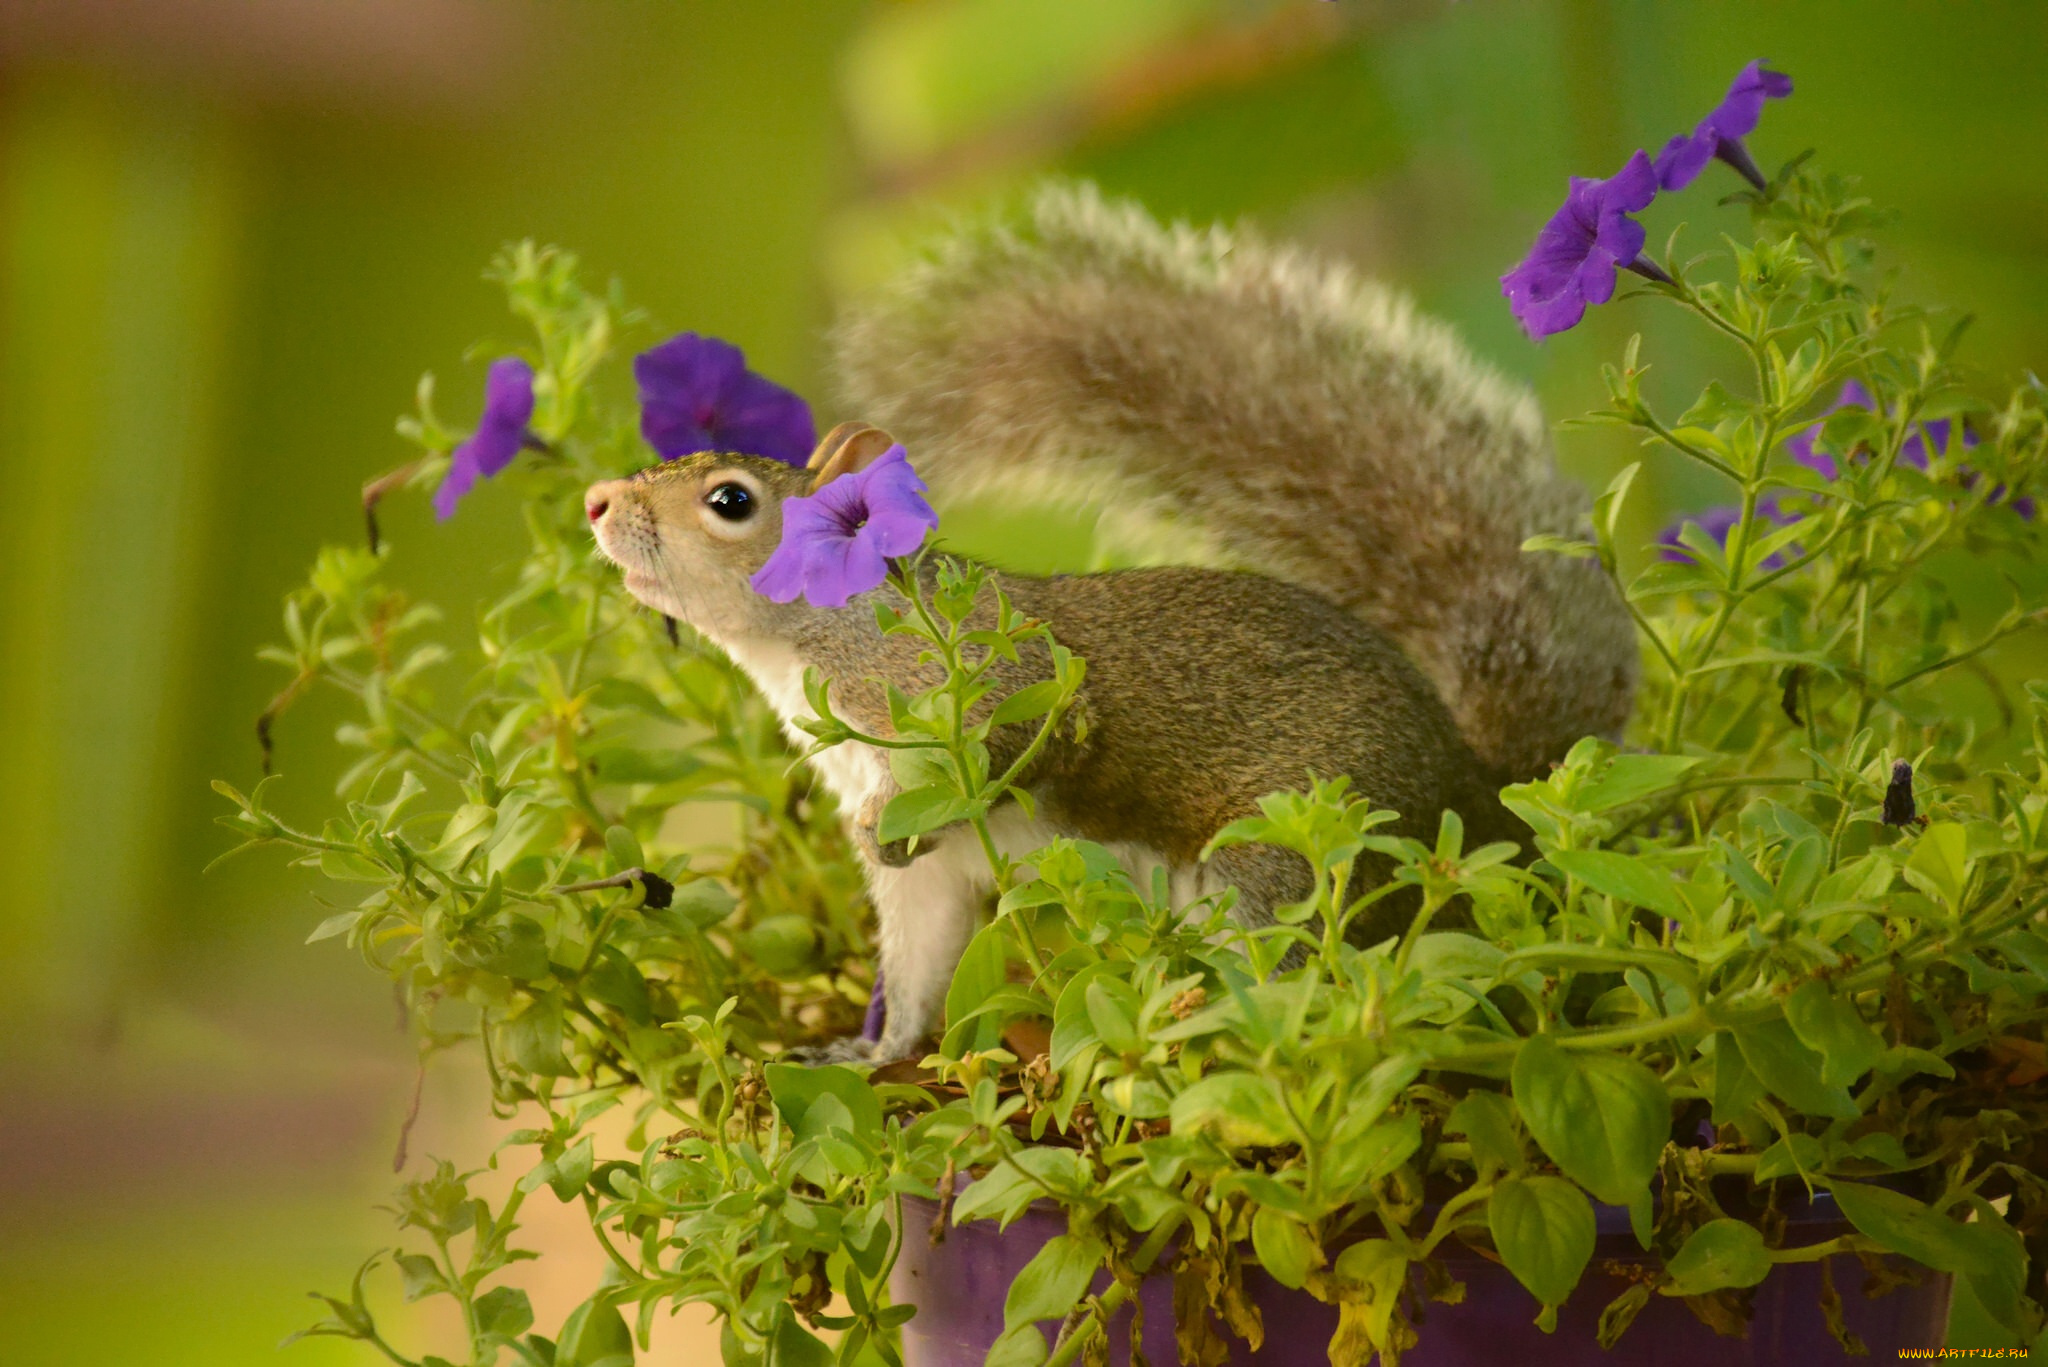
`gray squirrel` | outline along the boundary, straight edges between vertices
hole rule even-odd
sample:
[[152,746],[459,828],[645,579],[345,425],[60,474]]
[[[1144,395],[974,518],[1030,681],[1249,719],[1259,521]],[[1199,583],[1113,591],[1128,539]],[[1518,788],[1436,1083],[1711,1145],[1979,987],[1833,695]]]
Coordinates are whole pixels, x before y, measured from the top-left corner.
[[[748,584],[781,539],[781,504],[879,456],[894,434],[939,502],[975,492],[1087,501],[1127,526],[1165,528],[1186,566],[1038,577],[996,573],[1015,605],[1086,661],[1086,739],[1060,738],[1026,777],[1036,816],[1010,805],[990,817],[1004,852],[1020,856],[1063,834],[1106,844],[1142,879],[1164,866],[1177,898],[1236,888],[1239,919],[1257,925],[1310,888],[1307,862],[1273,846],[1235,846],[1199,861],[1207,839],[1270,792],[1337,775],[1402,820],[1388,830],[1430,838],[1445,808],[1459,811],[1472,841],[1527,836],[1497,800],[1500,786],[1540,775],[1583,735],[1616,735],[1630,710],[1638,650],[1626,609],[1597,562],[1520,550],[1532,534],[1583,535],[1586,496],[1558,474],[1534,397],[1476,362],[1445,327],[1417,316],[1405,300],[1334,266],[1221,229],[1168,228],[1083,186],[1040,191],[1021,219],[962,226],[838,324],[832,340],[843,407],[876,425],[837,428],[804,470],[764,458],[704,453],[591,487],[585,503],[600,547],[638,600],[690,625],[733,658],[787,723],[811,715],[801,684],[807,666],[829,679],[834,710],[871,735],[891,733],[882,681],[925,687],[913,639],[879,632],[871,605],[886,585],[837,609],[770,602]],[[882,753],[847,743],[810,761],[853,825],[877,911],[887,1024],[879,1042],[841,1040],[821,1057],[885,1061],[912,1055],[931,1028],[992,883],[982,850],[964,826],[925,836],[913,852],[879,845],[875,825],[895,786]],[[1374,906],[1366,942],[1399,932],[1410,913],[1390,898]],[[1027,739],[1035,725],[999,728],[990,758],[997,772]],[[998,695],[1045,676],[1029,655],[996,681]],[[1385,866],[1361,860],[1360,881],[1384,877]]]

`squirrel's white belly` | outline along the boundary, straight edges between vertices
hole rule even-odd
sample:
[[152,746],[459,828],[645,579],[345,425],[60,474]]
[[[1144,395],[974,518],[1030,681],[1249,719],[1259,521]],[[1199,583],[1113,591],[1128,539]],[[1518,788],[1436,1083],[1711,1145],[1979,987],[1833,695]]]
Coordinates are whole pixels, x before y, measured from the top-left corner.
[[[793,744],[807,748],[813,739],[797,723],[816,719],[803,690],[804,664],[793,647],[781,641],[713,639],[757,685],[781,721]],[[885,755],[871,746],[849,742],[821,752],[808,761],[825,786],[837,800],[843,813],[857,813],[889,776]]]

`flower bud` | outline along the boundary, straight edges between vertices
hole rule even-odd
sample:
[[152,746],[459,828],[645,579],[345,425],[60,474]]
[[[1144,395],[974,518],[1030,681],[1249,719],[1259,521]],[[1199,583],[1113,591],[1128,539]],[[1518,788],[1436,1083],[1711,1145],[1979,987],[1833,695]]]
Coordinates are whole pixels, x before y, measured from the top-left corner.
[[1913,792],[1913,769],[1909,762],[1901,760],[1894,763],[1882,807],[1882,820],[1886,825],[1903,826],[1915,824],[1918,818]]

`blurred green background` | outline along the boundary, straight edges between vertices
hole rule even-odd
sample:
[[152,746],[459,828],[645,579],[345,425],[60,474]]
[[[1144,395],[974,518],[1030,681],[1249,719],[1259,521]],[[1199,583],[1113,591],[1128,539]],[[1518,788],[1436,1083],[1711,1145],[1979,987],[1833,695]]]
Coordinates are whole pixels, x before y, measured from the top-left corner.
[[[368,1354],[324,1341],[273,1352],[280,1335],[313,1317],[304,1289],[335,1289],[389,1230],[378,1212],[414,1070],[385,989],[340,950],[299,945],[320,914],[318,881],[258,856],[200,873],[224,842],[207,779],[255,780],[253,720],[280,679],[252,658],[320,542],[359,537],[358,486],[407,454],[391,430],[423,368],[437,373],[444,416],[466,422],[482,387],[471,345],[511,330],[480,269],[503,241],[529,236],[568,245],[651,314],[645,342],[684,326],[737,340],[758,368],[818,398],[818,340],[835,298],[886,271],[906,229],[1050,170],[1089,176],[1168,215],[1245,218],[1405,286],[1566,418],[1598,401],[1598,365],[1640,327],[1669,395],[1698,384],[1728,359],[1641,305],[1619,304],[1541,348],[1516,333],[1495,285],[1560,197],[1567,174],[1603,174],[1701,117],[1743,61],[1769,56],[1799,84],[1751,142],[1766,167],[1810,146],[1900,214],[1883,243],[1909,297],[1970,310],[1987,393],[2048,361],[2048,11],[2035,0],[1761,0],[1750,4],[1556,0],[619,0],[576,4],[507,0],[0,0],[0,835],[10,856],[0,887],[0,1362],[30,1365],[363,1362]],[[460,621],[518,539],[510,509],[484,495],[445,528],[407,501],[385,517],[402,574]],[[310,702],[279,734],[284,809],[312,819],[332,797],[335,712]],[[455,1066],[431,1077],[414,1150],[480,1161],[492,1141]],[[1694,250],[1745,224],[1706,187],[1649,214],[1653,246],[1685,216]],[[1655,463],[1639,530],[1715,495],[1688,474]],[[1021,559],[1057,559],[1032,526],[996,526],[984,510],[958,523]],[[1630,453],[1570,429],[1559,440],[1571,468],[1597,481]],[[589,1288],[536,1289],[544,1329]]]

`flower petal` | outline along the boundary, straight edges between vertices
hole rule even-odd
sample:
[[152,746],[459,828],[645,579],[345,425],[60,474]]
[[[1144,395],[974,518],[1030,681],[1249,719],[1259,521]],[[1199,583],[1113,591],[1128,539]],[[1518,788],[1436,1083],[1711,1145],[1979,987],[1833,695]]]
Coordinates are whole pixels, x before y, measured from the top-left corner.
[[636,357],[634,368],[641,392],[643,436],[666,460],[707,450],[762,456],[802,466],[815,442],[815,429],[808,405],[796,394],[748,370],[741,349],[720,339],[686,332]]
[[438,520],[449,520],[460,502],[480,479],[498,474],[512,462],[526,441],[526,425],[534,409],[533,372],[529,364],[515,356],[495,360],[487,373],[484,408],[475,432],[453,451],[449,470],[433,499]]
[[825,607],[841,607],[853,596],[879,587],[887,579],[887,562],[874,537],[865,530],[846,540],[843,551],[836,546],[820,548],[819,563],[824,561],[826,550],[836,553],[836,564],[828,575],[822,562],[813,571],[809,596],[814,604]]
[[1607,181],[1573,178],[1566,201],[1543,227],[1525,260],[1501,277],[1502,289],[1517,320],[1533,340],[1564,331],[1580,321],[1588,304],[1604,302],[1613,295],[1616,269],[1636,259],[1644,242],[1643,228],[1627,214],[1646,206],[1658,191],[1655,167],[1640,149]]
[[503,357],[493,362],[487,373],[483,423],[523,429],[531,419],[535,404],[533,369],[519,357]]
[[481,478],[474,459],[464,447],[458,447],[453,457],[449,470],[433,496],[433,504],[438,521],[447,521],[453,516],[461,500]]
[[1697,133],[1674,136],[1658,156],[1656,163],[1657,176],[1661,188],[1667,191],[1677,191],[1690,184],[1713,158],[1719,142],[1719,138],[1710,132],[1704,135]]
[[715,426],[719,449],[770,458],[800,467],[805,464],[816,442],[816,430],[809,405],[796,394],[755,373],[743,370],[729,381],[720,392]]
[[779,545],[762,566],[750,579],[750,585],[756,591],[776,603],[791,603],[802,594],[805,582],[805,543],[785,542]]
[[634,373],[640,392],[643,436],[665,460],[715,448],[711,435],[719,392],[744,369],[744,357],[738,348],[720,339],[685,332],[635,357]]
[[880,553],[889,556],[905,555],[917,550],[939,519],[922,494],[926,487],[911,467],[900,444],[892,447],[863,471],[863,491],[868,509],[863,534],[871,536]]
[[1690,133],[1672,138],[1655,162],[1658,182],[1665,191],[1675,191],[1691,183],[1714,157],[1734,151],[1725,144],[1737,144],[1757,127],[1765,100],[1788,97],[1792,92],[1791,78],[1781,73],[1764,70],[1761,58],[1744,66],[1721,101]]
[[1765,100],[1788,97],[1792,92],[1792,79],[1782,73],[1766,71],[1761,58],[1746,65],[1738,75],[1721,102],[1703,122],[1702,128],[1710,127],[1723,138],[1738,139],[1745,137],[1757,127]]
[[1644,151],[1638,149],[1612,178],[1602,183],[1601,202],[1603,219],[1610,214],[1638,212],[1647,207],[1658,193],[1659,186],[1653,163]]
[[939,519],[922,497],[923,485],[898,444],[861,470],[844,473],[811,495],[785,500],[781,543],[752,581],[755,588],[778,602],[792,601],[799,592],[810,602],[821,607],[841,607],[853,596],[879,586],[887,578],[887,558],[915,551]]

